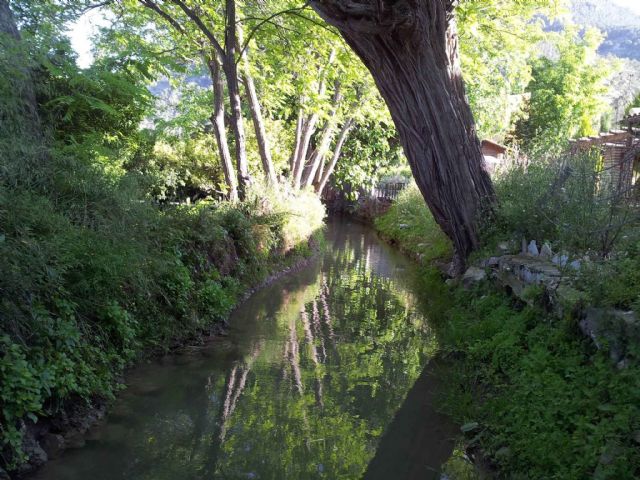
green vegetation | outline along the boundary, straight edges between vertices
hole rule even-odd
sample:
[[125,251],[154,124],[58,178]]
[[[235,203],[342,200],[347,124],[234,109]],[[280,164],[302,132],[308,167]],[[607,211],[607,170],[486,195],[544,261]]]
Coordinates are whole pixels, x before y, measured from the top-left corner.
[[387,213],[375,220],[376,227],[388,241],[392,242],[405,252],[425,263],[435,260],[448,258],[452,252],[451,244],[439,228],[427,208],[417,187],[413,183],[402,191]]
[[606,90],[604,82],[612,73],[614,66],[597,57],[597,51],[603,39],[602,35],[598,30],[590,29],[581,34],[577,27],[572,27],[561,33],[547,39],[556,51],[557,58],[541,57],[532,62],[532,80],[528,88],[530,96],[525,107],[526,115],[518,121],[515,127],[516,138],[525,149],[538,155],[560,153],[570,138],[593,135],[599,132],[601,124],[601,117],[607,110],[602,98]]
[[[442,354],[451,360],[451,381],[441,404],[463,427],[465,448],[480,455],[492,475],[510,479],[581,479],[585,478],[636,479],[640,468],[639,442],[640,376],[638,364],[640,337],[632,328],[622,333],[626,345],[628,364],[620,369],[610,358],[607,344],[599,351],[590,339],[579,333],[578,320],[569,311],[562,319],[549,314],[542,305],[527,306],[485,282],[471,290],[446,286],[428,262],[423,271],[424,291],[430,294],[424,300],[435,324]],[[592,260],[572,274],[574,286],[584,291],[582,301],[589,305],[640,310],[640,279],[638,275],[640,237],[636,217],[612,198],[610,189],[593,187],[598,178],[593,154],[566,159],[564,163],[535,162],[526,169],[517,166],[496,181],[500,203],[490,228],[485,229],[484,246],[475,258],[494,255],[497,242],[513,239],[534,238],[550,242],[557,251],[566,251],[575,259],[589,251]],[[432,260],[447,255],[446,240],[433,221],[415,189],[409,189],[375,225],[382,235],[415,255],[432,246],[425,259]],[[452,472],[466,472],[459,457],[446,466]],[[568,161],[570,168],[561,187],[556,183]],[[603,238],[611,240],[603,253]]]
[[[67,404],[114,396],[122,370],[146,353],[166,350],[197,338],[225,318],[245,291],[308,253],[325,217],[320,197],[327,184],[358,196],[390,173],[408,168],[401,145],[436,215],[464,257],[476,246],[477,211],[490,203],[492,186],[480,167],[481,158],[457,64],[457,52],[463,65],[469,102],[481,136],[508,142],[531,155],[528,165],[511,168],[496,183],[498,202],[494,216],[482,227],[483,242],[477,256],[491,255],[499,243],[535,239],[585,264],[570,280],[591,305],[640,311],[640,237],[637,213],[615,196],[599,155],[587,154],[569,159],[557,157],[572,136],[597,133],[604,120],[603,85],[611,67],[595,55],[602,39],[598,32],[569,26],[563,33],[546,32],[541,18],[562,14],[562,0],[462,0],[454,7],[461,37],[450,37],[451,1],[430,0],[433,29],[415,28],[415,49],[406,50],[405,33],[378,35],[392,42],[382,47],[360,30],[344,42],[345,27],[334,11],[318,16],[328,2],[176,1],[0,0],[0,461],[11,471],[26,459],[21,445],[29,423],[57,413]],[[506,475],[539,475],[546,469],[566,478],[629,476],[639,467],[632,447],[640,427],[635,424],[636,352],[630,339],[627,353],[633,366],[616,373],[602,354],[576,335],[576,318],[553,319],[533,307],[524,308],[490,290],[452,293],[454,306],[442,312],[441,336],[445,352],[462,354],[456,416],[465,421],[477,444]],[[452,249],[414,185],[375,223],[384,236],[426,264],[451,257]],[[86,11],[97,7],[112,23],[95,37],[93,65],[79,69],[65,29]],[[403,15],[427,15],[415,2],[398,9],[395,2],[371,2],[372,18],[355,20],[388,31],[410,24]],[[402,325],[372,325],[380,319],[366,317],[377,336],[394,340]],[[370,371],[383,364],[385,352],[370,352]],[[385,321],[402,323],[400,303]],[[337,287],[335,294],[345,303],[359,301]],[[553,47],[550,56],[538,56],[540,41]],[[393,119],[375,85],[382,85]],[[353,421],[354,435],[371,435]],[[433,113],[434,104],[452,110]]]
[[[20,40],[1,33],[0,92],[2,128],[0,142],[3,150],[0,174],[0,375],[0,460],[10,470],[25,460],[21,446],[26,421],[54,415],[69,402],[89,402],[96,397],[113,397],[123,369],[142,354],[171,348],[194,339],[225,319],[243,293],[275,271],[310,253],[309,241],[321,230],[325,211],[317,196],[310,192],[287,193],[283,186],[261,187],[256,183],[242,203],[204,201],[194,205],[159,205],[153,182],[129,165],[146,150],[146,137],[139,127],[151,104],[139,64],[115,65],[107,59],[86,70],[77,69],[65,38],[59,37],[52,22],[50,29],[33,36],[26,25]],[[24,65],[34,65],[33,74],[24,71]],[[44,11],[55,16],[60,11]]]

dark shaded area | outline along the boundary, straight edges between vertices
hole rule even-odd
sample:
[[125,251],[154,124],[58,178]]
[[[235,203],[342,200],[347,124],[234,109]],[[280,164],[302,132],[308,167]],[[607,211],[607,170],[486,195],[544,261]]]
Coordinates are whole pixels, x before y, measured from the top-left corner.
[[436,410],[435,405],[442,378],[441,366],[436,358],[429,363],[418,378],[381,440],[375,456],[371,461],[364,476],[364,480],[409,480],[418,479],[423,480],[440,479],[440,471],[432,466],[443,464],[452,454],[458,429],[447,417]]

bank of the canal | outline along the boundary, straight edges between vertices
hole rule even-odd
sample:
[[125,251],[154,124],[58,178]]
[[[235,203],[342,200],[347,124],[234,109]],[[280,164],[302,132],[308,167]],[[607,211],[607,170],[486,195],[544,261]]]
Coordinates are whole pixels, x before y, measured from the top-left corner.
[[[443,397],[436,404],[461,427],[464,437],[446,468],[450,478],[468,479],[483,478],[528,479],[640,479],[640,371],[638,367],[637,333],[631,328],[623,335],[632,354],[622,367],[611,359],[605,342],[599,348],[579,331],[579,320],[570,313],[560,318],[545,310],[543,302],[532,301],[531,306],[501,290],[488,279],[467,288],[445,284],[437,265],[444,264],[450,251],[448,242],[427,210],[417,190],[407,190],[387,213],[376,219],[375,225],[381,236],[415,259],[422,287],[417,288],[430,316],[440,349],[440,356],[449,366]],[[481,468],[470,471],[464,455],[475,457]]]
[[66,451],[36,474],[37,480],[125,479],[271,478],[275,479],[350,478],[389,478],[388,472],[396,472],[395,478],[440,478],[440,467],[451,455],[456,427],[434,408],[439,383],[437,369],[424,368],[433,360],[439,347],[422,296],[419,271],[412,262],[377,238],[372,229],[356,224],[329,222],[325,252],[304,269],[281,278],[256,292],[235,310],[230,319],[228,334],[201,348],[152,360],[132,370],[127,379],[128,388],[121,394],[104,422],[92,430],[84,447]]

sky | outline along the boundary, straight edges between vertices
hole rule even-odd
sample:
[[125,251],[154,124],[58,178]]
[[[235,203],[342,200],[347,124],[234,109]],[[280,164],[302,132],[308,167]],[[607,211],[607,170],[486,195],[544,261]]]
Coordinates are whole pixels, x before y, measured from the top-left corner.
[[[73,48],[77,52],[78,56],[77,62],[79,67],[84,68],[90,66],[93,61],[92,46],[92,36],[96,34],[99,26],[107,26],[109,22],[104,13],[104,9],[95,9],[89,11],[80,17],[77,21],[70,25],[69,34]],[[640,15],[640,0],[610,0],[615,4],[628,9],[639,15]]]
[[613,0],[613,3],[622,7],[628,8],[638,15],[640,15],[640,0]]
[[93,9],[84,14],[75,22],[69,25],[69,35],[72,46],[78,55],[77,62],[78,66],[82,68],[87,68],[92,64],[94,57],[91,50],[93,45],[92,38],[98,31],[99,27],[104,27],[109,25],[109,21],[105,16],[104,9]]

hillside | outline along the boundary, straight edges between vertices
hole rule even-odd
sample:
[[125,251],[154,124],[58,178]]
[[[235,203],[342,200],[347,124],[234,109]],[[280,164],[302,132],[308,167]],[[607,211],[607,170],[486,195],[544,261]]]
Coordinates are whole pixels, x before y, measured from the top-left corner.
[[573,21],[579,24],[597,27],[606,34],[606,38],[600,50],[601,55],[612,55],[622,58],[640,60],[640,16],[629,9],[618,6],[607,0],[572,0],[572,13]]

